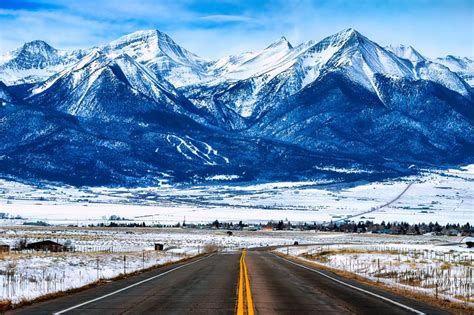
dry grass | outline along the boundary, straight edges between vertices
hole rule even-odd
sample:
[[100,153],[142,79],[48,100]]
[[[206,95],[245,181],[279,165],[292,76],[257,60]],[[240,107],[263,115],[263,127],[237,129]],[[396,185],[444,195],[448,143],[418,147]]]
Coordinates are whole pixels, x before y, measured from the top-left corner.
[[327,266],[316,262],[310,262],[299,259],[293,256],[288,256],[282,253],[275,252],[275,254],[296,262],[314,267],[331,272],[346,279],[355,280],[363,284],[378,288],[381,288],[387,291],[420,301],[443,309],[453,314],[473,314],[474,312],[473,308],[461,303],[453,302],[446,299],[438,299],[435,297],[394,286],[390,286],[383,283],[371,280],[353,273],[333,268]]
[[451,263],[445,263],[447,262],[443,263],[440,267],[441,270],[447,270],[451,269],[452,265]]
[[24,300],[19,303],[13,304],[9,301],[0,301],[0,312],[2,309],[2,304],[3,302],[7,303],[5,311],[11,309],[15,309],[23,307],[29,305],[65,296],[79,292],[105,284],[110,282],[128,278],[134,276],[147,272],[162,268],[170,265],[182,263],[200,257],[207,255],[205,254],[201,254],[191,257],[187,257],[180,260],[174,262],[170,262],[158,265],[152,266],[148,268],[125,274],[120,274],[119,276],[109,279],[96,281],[80,287],[43,295],[35,299],[31,300]]
[[1,300],[0,303],[0,312],[4,312],[11,308],[11,302],[7,300]]
[[219,246],[218,246],[214,244],[205,244],[203,247],[203,253],[210,253],[215,252],[219,250]]

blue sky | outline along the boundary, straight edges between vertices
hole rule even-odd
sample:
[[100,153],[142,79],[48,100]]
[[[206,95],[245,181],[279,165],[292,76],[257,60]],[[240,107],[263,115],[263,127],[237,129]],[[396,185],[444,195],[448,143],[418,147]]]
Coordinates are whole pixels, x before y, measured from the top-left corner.
[[194,0],[129,1],[121,0],[98,1],[94,0],[0,0],[0,54],[11,50],[30,40],[43,39],[58,48],[66,49],[90,47],[104,44],[125,34],[142,29],[158,29],[165,32],[185,48],[203,57],[214,58],[229,54],[261,49],[284,35],[294,45],[311,39],[318,40],[346,28],[352,27],[382,45],[402,43],[412,45],[422,53],[430,57],[447,55],[474,56],[474,0],[400,0],[396,1],[342,0],[321,1],[299,0],[274,1]]

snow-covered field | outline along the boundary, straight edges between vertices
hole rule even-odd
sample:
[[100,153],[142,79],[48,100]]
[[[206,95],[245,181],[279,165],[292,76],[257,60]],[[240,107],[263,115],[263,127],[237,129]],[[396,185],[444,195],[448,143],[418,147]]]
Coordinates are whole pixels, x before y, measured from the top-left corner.
[[340,270],[356,274],[374,281],[425,294],[468,304],[474,307],[472,301],[474,294],[474,250],[466,248],[444,244],[414,243],[409,244],[397,243],[390,243],[395,239],[387,238],[388,242],[380,244],[374,239],[363,244],[359,243],[347,244],[336,244],[281,248],[276,251]]
[[[49,185],[34,186],[6,180],[0,180],[0,211],[20,216],[28,220],[40,220],[55,224],[85,224],[107,222],[104,218],[116,215],[138,222],[144,222],[148,224],[175,224],[184,220],[188,222],[210,222],[214,220],[255,223],[287,219],[293,222],[327,222],[350,217],[354,220],[391,221],[403,221],[414,223],[437,221],[441,224],[452,223],[474,223],[474,164],[459,170],[437,171],[426,172],[420,176],[382,182],[368,183],[304,182],[252,184],[252,185],[219,184],[195,186],[168,186],[130,189],[97,187],[79,188]],[[408,187],[407,191],[397,200],[386,206],[382,206],[392,201]],[[22,223],[22,221],[4,220],[3,224]]]
[[[297,241],[301,244],[325,244],[329,250],[340,250],[337,255],[324,255],[324,263],[369,277],[410,287],[412,277],[430,275],[421,281],[418,289],[433,292],[433,285],[438,283],[439,294],[462,300],[467,285],[463,277],[472,271],[473,252],[459,247],[460,238],[433,236],[408,236],[364,235],[286,231],[234,231],[233,237],[219,230],[133,228],[86,228],[88,224],[110,223],[110,216],[119,216],[123,219],[116,223],[138,223],[170,225],[185,221],[189,223],[230,222],[264,223],[268,221],[287,220],[294,222],[326,222],[349,218],[353,220],[428,222],[474,224],[474,165],[462,169],[425,173],[421,176],[374,183],[303,182],[238,185],[222,181],[218,184],[194,186],[167,186],[131,189],[95,187],[79,188],[49,184],[30,185],[8,180],[0,180],[0,221],[0,242],[14,247],[19,240],[26,238],[28,242],[46,239],[71,244],[77,252],[59,253],[31,253],[9,254],[0,257],[0,298],[17,302],[46,294],[80,286],[102,279],[110,278],[123,273],[125,256],[125,271],[129,272],[153,265],[173,261],[202,252],[206,247],[217,246],[225,250],[268,245],[290,245]],[[309,259],[317,258],[318,247],[310,247],[293,253]],[[54,225],[45,227],[27,227],[25,222],[43,221]],[[164,253],[153,251],[154,242],[166,244]],[[360,252],[361,248],[372,251],[366,254]],[[234,177],[223,174],[222,179]],[[472,281],[467,290],[472,290]],[[440,252],[446,253],[441,259]]]
[[[175,229],[95,228],[39,227],[6,227],[0,230],[0,242],[15,248],[19,241],[25,240],[29,243],[41,240],[51,240],[64,244],[68,243],[74,248],[72,252],[50,253],[38,252],[30,250],[0,254],[0,301],[5,300],[17,303],[47,294],[83,286],[101,279],[109,279],[123,274],[189,257],[218,248],[225,251],[248,247],[287,244],[292,244],[296,240],[311,241],[337,237],[339,234],[316,235],[315,233],[297,233],[293,232],[271,233],[255,233],[235,231],[233,236],[227,235],[226,231]],[[164,244],[164,251],[154,251],[154,243]]]
[[141,253],[44,253],[11,254],[0,257],[0,268],[2,272],[0,276],[0,300],[8,300],[14,303],[30,300],[43,295],[83,286],[101,279],[108,279],[127,273],[153,266],[175,261],[185,258],[185,254],[170,253],[166,252],[145,251]]
[[[37,252],[30,250],[0,254],[0,301],[5,300],[17,303],[47,294],[83,286],[101,279],[109,279],[123,274],[189,257],[218,248],[222,250],[236,250],[243,247],[249,247],[286,244],[293,244],[294,240],[302,239],[307,241],[315,239],[315,233],[296,234],[292,232],[274,234],[270,233],[249,234],[245,232],[233,232],[237,235],[230,236],[224,231],[177,229],[95,228],[41,227],[6,227],[0,230],[0,242],[15,248],[19,241],[25,240],[29,243],[42,240],[51,240],[64,244],[69,244],[74,250],[70,252],[52,253]],[[164,244],[164,251],[154,251],[154,243]],[[333,235],[317,236],[317,239],[324,239]]]
[[[172,228],[167,229],[143,228],[101,228],[51,227],[5,227],[0,230],[0,243],[5,243],[14,247],[21,240],[32,242],[39,240],[52,240],[63,244],[68,243],[74,248],[74,252],[54,253],[47,253],[27,251],[0,255],[0,300],[10,300],[14,303],[34,298],[42,295],[80,286],[102,279],[114,277],[124,272],[124,255],[125,257],[125,272],[130,272],[151,266],[177,260],[217,248],[226,252],[244,248],[274,245],[292,245],[296,240],[301,244],[316,244],[315,247],[298,247],[289,251],[294,254],[316,251],[320,248],[344,248],[349,245],[365,248],[381,245],[384,249],[395,247],[405,248],[430,249],[429,258],[433,260],[442,252],[450,255],[452,265],[473,256],[473,251],[460,246],[461,237],[435,236],[407,236],[363,234],[321,233],[309,231],[235,231],[230,237],[225,230],[207,230]],[[163,243],[166,250],[162,252],[152,251],[154,243]],[[451,272],[462,274],[462,267],[453,267]],[[401,262],[405,261],[407,254],[402,254]],[[369,263],[370,258],[365,258],[361,262]],[[399,264],[402,271],[406,268]],[[398,267],[394,262],[392,268]]]

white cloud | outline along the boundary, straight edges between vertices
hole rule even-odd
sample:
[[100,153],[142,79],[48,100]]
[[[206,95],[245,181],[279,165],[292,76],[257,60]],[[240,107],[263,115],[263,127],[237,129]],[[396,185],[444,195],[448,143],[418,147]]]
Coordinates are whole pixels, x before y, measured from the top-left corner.
[[[422,53],[432,57],[450,54],[472,56],[473,52],[472,10],[455,9],[449,14],[445,10],[424,8],[407,10],[389,11],[394,8],[385,8],[385,14],[377,14],[378,10],[384,10],[364,1],[360,4],[349,1],[283,1],[251,6],[242,2],[234,2],[235,7],[241,5],[245,8],[218,11],[206,2],[166,0],[159,1],[147,0],[138,1],[113,0],[102,2],[93,0],[73,1],[47,0],[57,4],[57,8],[36,11],[20,10],[0,10],[0,53],[11,50],[30,40],[43,39],[56,47],[64,49],[88,47],[104,44],[123,35],[141,29],[159,29],[167,33],[181,45],[191,51],[208,58],[216,58],[225,55],[263,48],[282,36],[286,36],[294,46],[308,40],[318,40],[348,27],[353,27],[379,44],[400,43],[410,44]],[[225,4],[232,7],[232,1],[228,0]]]

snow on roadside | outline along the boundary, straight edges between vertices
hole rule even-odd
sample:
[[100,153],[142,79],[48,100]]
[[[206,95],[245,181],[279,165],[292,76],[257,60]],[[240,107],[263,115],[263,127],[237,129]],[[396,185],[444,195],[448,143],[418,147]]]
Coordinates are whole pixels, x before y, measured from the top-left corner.
[[471,302],[474,294],[474,250],[466,247],[444,245],[423,244],[371,243],[366,244],[335,244],[315,246],[307,246],[284,248],[277,249],[276,251],[336,269],[356,274],[374,281],[428,295],[435,296],[457,302],[461,302],[474,307],[474,303]]
[[187,253],[174,253],[147,251],[140,253],[45,253],[21,254],[10,254],[0,259],[0,294],[0,300],[9,300],[13,303],[34,299],[43,295],[80,287],[94,282],[100,279],[108,279],[116,277],[125,272],[128,273],[153,266],[176,261],[188,256]]

